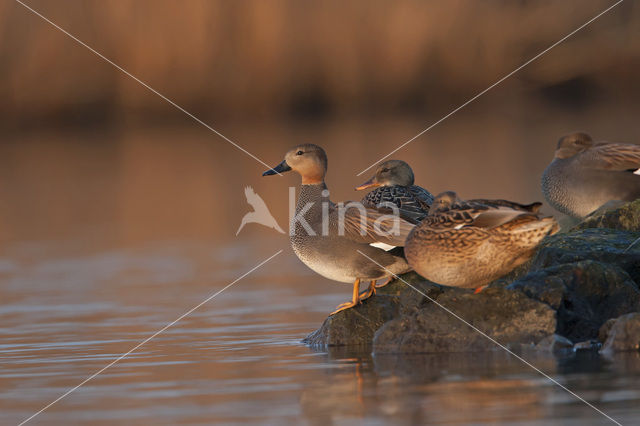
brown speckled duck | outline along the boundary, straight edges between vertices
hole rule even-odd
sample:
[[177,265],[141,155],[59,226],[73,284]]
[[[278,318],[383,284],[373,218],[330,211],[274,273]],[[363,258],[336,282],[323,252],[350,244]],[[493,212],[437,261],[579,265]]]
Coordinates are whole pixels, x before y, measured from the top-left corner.
[[413,170],[406,162],[399,160],[388,160],[379,165],[373,177],[354,189],[361,190],[375,187],[360,202],[367,207],[376,208],[383,206],[387,203],[391,203],[398,207],[401,217],[413,223],[418,223],[428,214],[429,208],[433,200],[433,195],[425,189],[414,184],[414,177]]
[[542,191],[547,201],[556,209],[571,216],[582,218],[610,201],[630,201],[640,198],[640,145],[602,142],[595,142],[587,133],[574,133],[563,137],[559,140],[553,161],[545,170],[542,176]]
[[[408,272],[410,268],[401,253],[396,252],[391,248],[403,246],[406,238],[414,225],[400,218],[391,221],[388,216],[374,209],[357,208],[341,209],[341,204],[335,204],[329,200],[329,192],[324,181],[327,168],[327,157],[324,150],[319,146],[311,144],[298,145],[286,153],[284,160],[277,166],[267,171],[263,175],[272,175],[293,170],[302,176],[302,182],[290,233],[290,239],[293,250],[302,262],[317,273],[332,280],[353,284],[352,300],[339,306],[333,314],[356,305],[363,299],[375,293],[375,281],[397,274]],[[370,281],[369,290],[362,295],[359,294],[359,284],[361,280]],[[391,228],[397,222],[397,230]],[[380,244],[388,249],[379,248]]]
[[[465,202],[459,199],[455,193],[449,191],[438,195],[435,199],[428,216],[412,230],[408,237],[404,250],[410,266],[420,275],[438,284],[455,287],[474,288],[479,291],[492,281],[506,274],[529,259],[542,239],[556,232],[560,228],[552,217],[539,218],[537,212],[541,204],[522,205],[504,200],[485,200],[487,204],[480,203],[476,200]],[[492,201],[498,204],[491,205]]]

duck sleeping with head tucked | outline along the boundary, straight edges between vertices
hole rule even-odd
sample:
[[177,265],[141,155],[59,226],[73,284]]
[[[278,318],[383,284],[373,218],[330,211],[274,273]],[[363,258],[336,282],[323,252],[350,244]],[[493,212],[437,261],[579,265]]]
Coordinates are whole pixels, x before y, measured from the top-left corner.
[[558,210],[571,216],[581,218],[586,216],[611,201],[632,201],[640,197],[640,145],[604,142],[596,142],[586,133],[579,132],[564,136],[558,142],[553,160],[545,170],[542,176],[542,192],[549,203]]
[[[335,313],[358,304],[363,299],[375,293],[375,281],[397,274],[407,273],[410,269],[403,255],[391,248],[404,246],[405,240],[414,225],[396,216],[363,206],[357,203],[349,209],[349,204],[331,202],[324,179],[327,169],[327,157],[325,151],[319,146],[311,144],[303,144],[295,147],[286,153],[283,161],[275,167],[264,172],[263,176],[293,171],[301,175],[302,183],[296,205],[295,215],[290,226],[290,239],[293,250],[300,260],[311,269],[323,276],[332,280],[353,284],[352,300],[339,306]],[[359,294],[359,284],[361,280],[370,281],[369,290],[362,295]]]
[[428,216],[411,231],[404,249],[409,264],[420,275],[436,283],[452,287],[475,288],[477,293],[492,281],[508,273],[517,266],[527,261],[534,253],[536,248],[543,238],[558,231],[559,227],[553,218],[549,217],[540,218],[537,212],[541,205],[537,203],[524,205],[504,200],[477,200],[461,201],[454,192],[448,191],[437,196],[432,205]]

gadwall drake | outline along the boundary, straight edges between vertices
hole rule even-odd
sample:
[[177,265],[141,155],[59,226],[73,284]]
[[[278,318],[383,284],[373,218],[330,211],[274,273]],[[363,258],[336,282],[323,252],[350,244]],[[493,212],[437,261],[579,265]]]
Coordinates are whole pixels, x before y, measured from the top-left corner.
[[454,192],[448,191],[437,196],[427,217],[410,232],[404,250],[410,266],[420,275],[438,284],[454,287],[473,288],[479,291],[492,281],[506,274],[519,265],[527,261],[534,254],[535,249],[543,238],[558,231],[559,227],[552,217],[541,218],[535,213],[540,207],[539,203],[523,205],[498,199],[500,205],[480,204],[477,200],[466,202],[460,200]]
[[561,138],[558,143],[554,159],[542,174],[542,191],[547,201],[556,209],[571,216],[582,218],[610,201],[630,201],[640,198],[640,145],[602,142],[595,142],[587,133],[574,133]]
[[[375,281],[408,272],[410,268],[402,254],[391,248],[403,246],[406,238],[414,225],[398,217],[393,217],[373,209],[364,208],[360,203],[353,203],[350,208],[349,202],[336,204],[330,201],[327,187],[324,181],[327,168],[327,156],[321,147],[311,144],[303,144],[295,147],[287,152],[283,161],[275,167],[263,173],[263,177],[293,170],[302,176],[302,182],[294,216],[290,228],[290,239],[293,250],[300,260],[312,270],[329,279],[353,284],[352,300],[339,306],[332,314],[356,305],[363,299],[375,293]],[[370,281],[369,289],[361,296],[359,292],[360,280]],[[375,245],[386,247],[388,251]]]
[[361,190],[372,188],[376,188],[365,196],[360,202],[366,207],[375,208],[384,207],[387,203],[391,203],[398,207],[400,216],[411,223],[418,223],[428,214],[429,208],[433,200],[433,195],[422,187],[414,185],[414,175],[412,169],[406,162],[399,160],[388,160],[379,165],[373,177],[354,189]]

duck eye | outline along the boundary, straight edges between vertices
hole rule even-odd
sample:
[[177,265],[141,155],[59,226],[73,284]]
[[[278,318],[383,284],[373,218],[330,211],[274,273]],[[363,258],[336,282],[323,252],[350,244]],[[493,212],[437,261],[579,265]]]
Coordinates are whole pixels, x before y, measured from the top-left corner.
[[304,152],[300,150],[298,151],[297,151],[296,155],[302,155],[303,153]]
[[389,171],[389,169],[388,168],[384,168],[380,171],[384,173],[385,173]]

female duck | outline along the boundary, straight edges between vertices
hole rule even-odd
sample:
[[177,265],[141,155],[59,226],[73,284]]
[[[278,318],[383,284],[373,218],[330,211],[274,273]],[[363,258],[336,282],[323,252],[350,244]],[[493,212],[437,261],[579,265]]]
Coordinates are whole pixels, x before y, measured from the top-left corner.
[[550,217],[540,219],[536,213],[532,213],[530,207],[507,202],[512,205],[485,205],[475,201],[470,203],[459,200],[454,192],[444,192],[436,197],[428,216],[410,232],[404,250],[409,264],[417,273],[436,283],[452,287],[475,288],[479,291],[492,281],[506,274],[519,265],[527,261],[534,254],[535,249],[543,238],[556,232],[559,228],[554,219]]
[[406,162],[399,160],[388,160],[379,165],[373,177],[354,189],[361,190],[372,188],[376,188],[365,196],[361,201],[364,206],[372,208],[383,206],[387,203],[391,203],[397,206],[403,219],[413,223],[418,223],[428,214],[429,208],[433,201],[433,195],[422,187],[414,185],[414,175],[412,169]]

